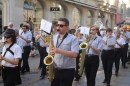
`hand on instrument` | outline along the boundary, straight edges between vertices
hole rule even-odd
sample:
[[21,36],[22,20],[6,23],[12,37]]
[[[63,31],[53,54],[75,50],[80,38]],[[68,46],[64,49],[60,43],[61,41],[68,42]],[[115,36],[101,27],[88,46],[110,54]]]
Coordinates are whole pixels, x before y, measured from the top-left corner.
[[114,45],[108,45],[108,47],[110,47],[114,48]]
[[50,54],[51,54],[54,55],[52,54],[59,53],[59,49],[55,47],[53,47],[52,49],[51,47]]
[[0,53],[0,60],[3,60],[3,57]]
[[19,37],[23,39],[23,36],[19,35]]
[[103,39],[102,41],[106,46],[107,44]]
[[48,46],[49,48],[49,43],[47,42],[45,42],[45,46]]
[[91,48],[92,47],[91,44],[88,44],[88,48]]

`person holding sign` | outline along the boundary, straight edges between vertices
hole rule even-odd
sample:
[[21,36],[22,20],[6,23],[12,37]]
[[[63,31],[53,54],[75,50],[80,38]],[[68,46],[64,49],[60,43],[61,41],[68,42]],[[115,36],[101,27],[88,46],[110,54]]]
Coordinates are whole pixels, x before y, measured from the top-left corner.
[[58,34],[53,36],[54,42],[54,46],[56,47],[52,48],[51,48],[50,52],[53,56],[55,53],[54,59],[55,69],[54,78],[51,84],[51,86],[72,86],[72,83],[74,78],[76,63],[76,58],[79,52],[79,44],[77,38],[73,35],[68,33],[69,27],[69,23],[68,19],[64,18],[60,18],[58,21],[57,26],[56,24],[57,28]]
[[90,39],[89,43],[88,44],[88,49],[86,51],[85,67],[85,71],[87,80],[87,86],[95,86],[95,81],[96,75],[99,65],[99,55],[101,51],[102,47],[102,43],[101,36],[100,38],[97,34],[99,33],[99,27],[95,25],[94,25],[90,27],[90,33],[92,36]]

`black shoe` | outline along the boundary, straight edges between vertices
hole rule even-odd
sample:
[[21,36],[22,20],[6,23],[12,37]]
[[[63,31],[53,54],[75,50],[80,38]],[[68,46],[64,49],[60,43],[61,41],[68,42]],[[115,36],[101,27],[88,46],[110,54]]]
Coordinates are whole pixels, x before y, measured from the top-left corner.
[[21,72],[21,75],[24,75],[24,72]]
[[40,70],[43,68],[39,67],[37,68]]
[[116,76],[118,76],[118,73],[115,73]]
[[110,84],[107,84],[107,86],[110,86]]
[[79,78],[77,78],[73,81],[79,81]]
[[125,69],[129,67],[123,66],[124,69],[125,67]]
[[30,72],[30,70],[26,70],[25,72]]
[[108,81],[105,80],[101,83],[106,83]]
[[44,79],[46,77],[41,75],[40,78],[40,80]]

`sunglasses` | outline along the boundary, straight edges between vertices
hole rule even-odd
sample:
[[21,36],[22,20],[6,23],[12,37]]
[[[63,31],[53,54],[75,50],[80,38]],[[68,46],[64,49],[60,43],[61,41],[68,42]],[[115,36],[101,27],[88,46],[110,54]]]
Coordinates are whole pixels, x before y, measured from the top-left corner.
[[4,36],[4,38],[8,38],[7,39],[11,37],[12,36]]
[[57,26],[63,27],[64,26],[68,26],[66,25],[58,24],[55,26],[59,27]]

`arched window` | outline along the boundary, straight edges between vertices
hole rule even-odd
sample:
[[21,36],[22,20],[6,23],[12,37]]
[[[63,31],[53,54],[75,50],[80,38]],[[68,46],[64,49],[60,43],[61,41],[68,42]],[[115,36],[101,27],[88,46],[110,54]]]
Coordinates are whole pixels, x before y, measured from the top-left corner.
[[62,6],[62,5],[54,3],[53,2],[53,7],[59,7],[60,9],[60,11],[54,11],[53,14],[53,20],[59,20],[57,19],[61,18],[65,16],[65,12],[63,7]]
[[75,26],[73,25],[78,25],[79,27],[80,23],[80,14],[78,9],[76,8],[74,8],[72,12],[72,25]]
[[43,12],[42,8],[40,4],[37,0],[25,0],[24,5],[24,22],[28,22],[31,21],[32,22],[31,26],[32,28],[30,29],[32,29],[39,26],[42,18],[43,18]]
[[91,26],[93,22],[92,21],[93,16],[91,12],[89,10],[87,13],[86,25],[89,26]]

